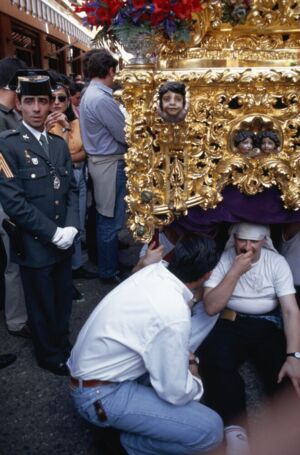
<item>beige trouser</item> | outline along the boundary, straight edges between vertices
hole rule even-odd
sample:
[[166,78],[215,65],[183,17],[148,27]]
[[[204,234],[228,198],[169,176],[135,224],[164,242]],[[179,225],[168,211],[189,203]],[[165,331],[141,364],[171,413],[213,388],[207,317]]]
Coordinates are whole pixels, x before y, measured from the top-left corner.
[[7,217],[0,204],[0,234],[4,243],[7,256],[7,266],[5,272],[5,319],[8,330],[17,331],[23,327],[27,320],[27,313],[25,303],[23,288],[18,265],[10,261],[10,256],[9,237],[3,229],[2,224],[3,219]]

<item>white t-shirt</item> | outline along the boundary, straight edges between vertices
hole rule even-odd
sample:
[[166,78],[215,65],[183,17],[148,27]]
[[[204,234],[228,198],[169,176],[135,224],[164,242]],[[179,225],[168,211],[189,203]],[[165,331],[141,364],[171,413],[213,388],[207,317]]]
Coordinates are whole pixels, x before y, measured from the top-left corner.
[[[291,271],[287,262],[281,255],[272,251],[262,248],[259,260],[253,264],[250,270],[242,275],[236,285],[226,307],[239,312],[249,314],[263,314],[271,311],[276,308],[278,301],[277,297],[281,297],[287,295],[295,293]],[[236,254],[234,247],[224,251],[219,262],[213,272],[211,276],[205,283],[205,287],[214,288],[221,282],[235,260]]]
[[280,251],[287,261],[291,269],[295,285],[300,285],[300,230],[291,239],[287,240],[282,239],[280,247]]
[[71,354],[68,364],[73,377],[85,380],[96,379],[118,382],[134,380],[148,372],[152,386],[161,398],[173,404],[182,405],[194,399],[200,399],[203,392],[202,382],[191,374],[188,368],[189,358],[189,339],[191,327],[191,314],[188,303],[193,296],[189,289],[159,262],[144,268],[127,279],[105,297],[93,311],[81,330]]

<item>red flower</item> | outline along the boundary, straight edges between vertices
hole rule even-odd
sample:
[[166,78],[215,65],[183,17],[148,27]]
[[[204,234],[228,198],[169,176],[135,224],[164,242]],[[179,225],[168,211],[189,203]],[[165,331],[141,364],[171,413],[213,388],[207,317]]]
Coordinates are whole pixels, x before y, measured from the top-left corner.
[[154,6],[154,13],[164,13],[168,14],[170,11],[170,4],[169,0],[153,0],[152,2]]
[[122,1],[120,0],[108,0],[108,2],[107,2],[110,9],[111,14],[112,18],[114,18],[122,7],[123,5]]
[[99,23],[99,24],[103,25],[105,24],[110,25],[112,21],[112,18],[111,13],[109,9],[105,7],[100,7],[96,9],[96,15],[98,19]]
[[147,5],[148,4],[144,1],[146,0],[132,0],[133,7],[138,10],[139,9],[141,9]]

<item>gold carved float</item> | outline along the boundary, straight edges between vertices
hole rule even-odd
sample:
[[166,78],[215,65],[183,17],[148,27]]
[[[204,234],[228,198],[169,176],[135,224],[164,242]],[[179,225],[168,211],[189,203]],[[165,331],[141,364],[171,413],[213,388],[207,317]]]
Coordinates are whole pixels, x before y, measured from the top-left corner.
[[[300,33],[300,1],[280,0],[254,0],[245,24],[235,26],[222,22],[222,1],[209,1],[206,10],[198,15],[192,42],[184,46],[174,45],[157,38],[158,57],[156,63],[144,65],[128,65],[122,71],[119,79],[123,86],[122,99],[129,114],[127,121],[127,138],[129,146],[127,157],[129,227],[137,240],[148,242],[151,238],[155,228],[168,224],[178,216],[186,214],[189,207],[198,206],[204,209],[213,208],[222,200],[222,191],[226,185],[233,185],[246,195],[254,195],[272,186],[277,186],[281,192],[284,207],[294,210],[300,209],[300,86]],[[177,122],[167,122],[159,113],[159,89],[168,81],[176,81],[185,85],[188,110],[184,118]],[[250,148],[246,151],[239,146],[238,138],[241,131],[249,138]],[[276,139],[273,147],[267,149],[263,139],[267,135]]]

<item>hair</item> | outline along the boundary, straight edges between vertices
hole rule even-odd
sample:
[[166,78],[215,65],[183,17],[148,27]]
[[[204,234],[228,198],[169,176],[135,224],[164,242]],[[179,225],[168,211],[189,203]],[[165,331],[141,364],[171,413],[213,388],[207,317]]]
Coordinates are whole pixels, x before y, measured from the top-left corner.
[[54,83],[53,90],[55,90],[57,85],[69,87],[69,86],[71,83],[71,79],[69,78],[64,74],[60,73],[55,70],[51,69],[49,69],[48,72],[49,75],[51,80],[52,86]]
[[0,88],[6,87],[10,80],[15,74],[17,70],[26,69],[28,68],[26,64],[20,59],[16,57],[7,57],[0,60]]
[[77,119],[76,115],[72,107],[72,105],[70,101],[70,93],[68,87],[67,87],[63,84],[58,82],[54,90],[62,89],[64,90],[69,101],[69,103],[67,108],[65,112],[64,112],[69,122],[74,120]]
[[256,139],[255,135],[252,131],[248,130],[240,130],[239,132],[238,130],[234,137],[233,142],[234,140],[234,146],[237,147],[240,143],[249,138],[251,138],[254,146],[256,146]]
[[264,138],[268,138],[274,142],[276,147],[280,147],[281,144],[278,136],[276,132],[269,130],[265,130],[267,131],[262,131],[258,133],[257,138],[259,146],[261,146]]
[[91,79],[95,77],[104,78],[108,75],[110,68],[116,69],[118,62],[110,53],[110,52],[103,48],[98,50],[98,52],[93,54],[90,58],[88,64],[88,74]]
[[173,273],[180,280],[185,283],[189,283],[197,280],[205,275],[206,273],[211,271],[216,265],[219,259],[219,253],[218,253],[215,241],[211,238],[203,235],[198,235],[189,233],[182,237],[177,243],[174,249],[172,257],[168,267],[169,271]]
[[88,67],[89,61],[92,55],[96,54],[97,52],[102,51],[99,49],[93,49],[89,51],[88,51],[83,55],[82,60],[82,67],[85,80],[86,79],[90,79],[88,71]]
[[162,103],[162,99],[163,95],[169,91],[177,93],[183,96],[183,106],[185,106],[186,100],[186,89],[185,84],[173,81],[168,81],[159,88],[159,105],[162,111],[163,108]]
[[74,96],[77,92],[81,92],[85,86],[81,83],[72,82],[69,87],[69,91],[71,96]]

